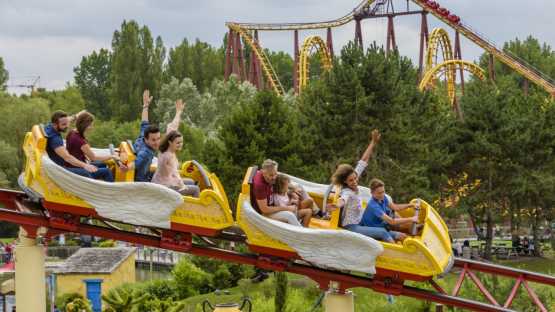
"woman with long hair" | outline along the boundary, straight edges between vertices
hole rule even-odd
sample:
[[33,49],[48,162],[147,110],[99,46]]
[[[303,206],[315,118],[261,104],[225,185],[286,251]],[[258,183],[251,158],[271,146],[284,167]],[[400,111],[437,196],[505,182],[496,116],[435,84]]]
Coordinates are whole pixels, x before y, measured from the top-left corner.
[[159,149],[160,153],[158,157],[158,162],[156,171],[152,179],[152,182],[164,185],[177,191],[182,195],[198,197],[200,193],[199,187],[186,180],[185,182],[179,174],[179,163],[176,153],[181,150],[183,146],[183,137],[178,131],[172,130],[165,135],[160,144]]
[[69,163],[65,162],[65,168],[74,173],[87,177],[95,179],[100,179],[109,182],[114,182],[114,178],[111,170],[102,162],[111,159],[118,159],[117,155],[97,155],[91,148],[85,136],[93,129],[94,117],[91,113],[84,111],[77,115],[75,123],[76,128],[69,131],[69,132],[66,138],[66,148],[70,154],[82,162],[89,163],[97,167],[96,172],[89,172],[82,168],[76,167]]
[[358,162],[355,168],[348,164],[340,164],[336,170],[332,177],[332,183],[340,188],[340,195],[337,204],[328,204],[327,210],[343,209],[340,222],[343,228],[356,232],[363,215],[363,203],[359,193],[358,182],[360,177],[368,165],[369,160],[375,147],[378,143],[380,139],[380,134],[377,130],[373,130],[371,134],[371,141],[367,147],[361,158]]

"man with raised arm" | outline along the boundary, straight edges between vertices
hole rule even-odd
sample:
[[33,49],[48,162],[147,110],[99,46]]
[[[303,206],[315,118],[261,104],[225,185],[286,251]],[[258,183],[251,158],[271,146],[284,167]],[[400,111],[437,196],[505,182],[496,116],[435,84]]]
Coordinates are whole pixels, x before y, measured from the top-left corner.
[[[149,106],[152,100],[152,95],[151,97],[148,89],[143,92],[143,107],[141,117],[140,133],[134,144],[134,148],[137,156],[135,162],[135,182],[150,182],[154,173],[149,170],[156,152],[159,148],[161,135],[159,127],[149,123]],[[173,120],[167,127],[167,132],[178,129],[184,106],[182,99],[181,100],[176,101],[176,112]]]

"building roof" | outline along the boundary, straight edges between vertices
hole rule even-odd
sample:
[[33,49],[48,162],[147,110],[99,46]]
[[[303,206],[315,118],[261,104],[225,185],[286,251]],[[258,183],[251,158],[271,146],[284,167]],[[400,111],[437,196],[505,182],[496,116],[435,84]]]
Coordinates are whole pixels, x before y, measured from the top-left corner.
[[111,273],[123,262],[135,252],[135,248],[119,247],[115,248],[81,248],[64,262],[56,271],[57,274],[107,274]]

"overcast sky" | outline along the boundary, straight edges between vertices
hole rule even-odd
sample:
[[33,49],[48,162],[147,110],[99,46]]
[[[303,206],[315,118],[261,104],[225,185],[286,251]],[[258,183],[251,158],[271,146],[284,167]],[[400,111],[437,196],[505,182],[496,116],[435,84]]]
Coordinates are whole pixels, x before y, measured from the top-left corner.
[[[110,48],[113,31],[119,29],[123,20],[133,19],[149,27],[154,36],[160,35],[168,49],[178,44],[184,38],[191,40],[198,38],[213,45],[221,45],[226,21],[251,22],[303,22],[329,20],[345,15],[353,9],[360,0],[329,0],[325,1],[307,0],[199,0],[195,1],[177,0],[0,0],[0,54],[13,80],[9,84],[24,83],[29,80],[28,76],[40,76],[40,86],[49,89],[60,89],[73,80],[73,67],[78,65],[82,57],[101,48]],[[554,18],[555,0],[528,0],[526,4],[522,1],[510,0],[439,0],[440,4],[460,16],[465,24],[469,25],[499,45],[506,41],[531,35],[550,45],[555,46]],[[400,52],[416,61],[418,53],[420,18],[415,15],[395,18],[395,29]],[[273,50],[283,50],[291,54],[293,46],[293,34],[289,32],[261,32],[260,37],[262,45]],[[386,35],[386,19],[363,20],[363,39],[366,46],[373,41],[384,44]],[[335,52],[354,37],[354,22],[333,30]],[[469,41],[463,40],[462,45],[463,59],[474,60],[483,52]],[[301,40],[310,34],[326,35],[323,31],[304,31],[300,33]],[[430,15],[429,20],[430,30],[443,24]],[[406,5],[406,0],[396,0],[396,9]]]

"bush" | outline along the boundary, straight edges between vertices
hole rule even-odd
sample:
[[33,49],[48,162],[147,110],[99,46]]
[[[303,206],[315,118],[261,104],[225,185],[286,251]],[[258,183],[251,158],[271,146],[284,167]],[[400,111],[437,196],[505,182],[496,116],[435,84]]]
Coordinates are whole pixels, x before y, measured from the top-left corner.
[[98,247],[105,248],[115,247],[115,241],[113,240],[107,240],[100,242],[98,245]]
[[58,308],[62,311],[60,312],[66,312],[65,308],[67,304],[75,300],[76,299],[84,299],[84,298],[81,294],[77,293],[67,293],[59,296],[55,299],[55,303]]
[[190,261],[196,266],[212,276],[211,280],[214,282],[210,285],[212,290],[229,288],[237,286],[240,279],[244,278],[248,278],[252,276],[254,272],[251,266],[242,265],[205,257],[192,256]]
[[145,292],[158,299],[162,300],[171,299],[175,299],[176,295],[176,286],[174,280],[154,280],[147,283],[144,287]]
[[92,308],[91,305],[88,300],[79,298],[77,298],[72,301],[66,305],[65,310],[67,312],[92,312]]
[[200,269],[186,258],[182,258],[172,271],[173,276],[175,281],[178,299],[184,299],[200,293],[206,293],[210,291],[211,278],[209,274]]

